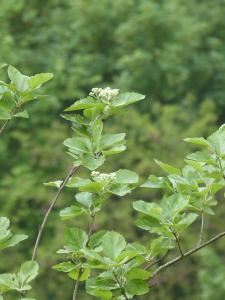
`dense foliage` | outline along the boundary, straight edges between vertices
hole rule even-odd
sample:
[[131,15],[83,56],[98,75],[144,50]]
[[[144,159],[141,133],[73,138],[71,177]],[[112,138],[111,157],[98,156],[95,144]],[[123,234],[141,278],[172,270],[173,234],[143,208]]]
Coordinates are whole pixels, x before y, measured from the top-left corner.
[[[224,19],[225,1],[183,1],[177,0],[167,1],[129,0],[101,1],[70,0],[30,1],[2,0],[1,5],[0,20],[1,44],[0,51],[1,63],[7,62],[17,66],[25,74],[29,75],[42,72],[54,72],[55,79],[42,88],[43,94],[50,94],[37,102],[33,101],[25,108],[32,117],[28,120],[20,119],[12,120],[7,127],[8,132],[0,138],[0,193],[1,215],[10,216],[15,231],[24,232],[29,235],[30,239],[19,245],[16,251],[10,248],[5,252],[1,252],[0,272],[12,271],[17,273],[20,264],[31,257],[31,249],[35,239],[34,230],[40,224],[40,217],[46,210],[54,192],[44,187],[41,183],[57,178],[63,178],[71,161],[64,154],[61,143],[68,134],[66,122],[58,118],[59,113],[76,99],[85,96],[93,86],[117,86],[121,91],[132,90],[145,94],[147,99],[126,110],[122,116],[116,116],[105,125],[109,133],[127,132],[127,142],[128,152],[109,159],[104,172],[112,172],[117,169],[131,169],[140,174],[141,180],[150,174],[161,174],[152,158],[168,162],[179,167],[183,165],[182,159],[187,153],[187,146],[181,139],[190,136],[206,136],[212,133],[218,124],[224,123],[224,70],[225,66],[224,49]],[[215,283],[210,290],[205,276],[198,275],[199,260],[191,261],[178,265],[179,278],[174,278],[173,271],[168,270],[162,278],[156,280],[156,284],[164,283],[162,289],[152,289],[152,299],[164,298],[173,299],[180,296],[182,299],[199,298],[199,287],[204,291],[201,297],[205,300],[216,292],[221,295],[223,288],[219,292],[221,279],[214,277]],[[144,200],[151,201],[161,197],[162,191],[143,188],[128,195],[126,201],[120,201],[112,195],[112,201],[107,202],[104,216],[100,215],[96,223],[95,229],[106,227],[124,233],[129,240],[149,241],[148,235],[141,233],[132,225],[134,215],[130,201],[140,198]],[[65,224],[59,222],[57,209],[51,217],[40,247],[39,260],[44,268],[50,268],[57,260],[55,253],[62,241]],[[70,299],[72,284],[61,275],[55,276],[53,271],[49,270],[49,277],[44,273],[40,273],[34,293],[38,299],[47,299],[51,298]],[[223,212],[219,209],[217,213],[217,221],[209,221],[208,233],[216,233],[224,224]],[[60,208],[65,207],[73,196],[73,192],[69,188],[64,194],[59,204]],[[188,245],[184,240],[184,247],[189,248],[189,242],[193,242],[192,235],[186,235]],[[12,258],[6,267],[4,262],[9,253]],[[1,78],[6,80],[5,69],[1,69]],[[222,252],[222,244],[218,243],[217,250]],[[205,268],[210,270],[214,267],[206,263]],[[60,285],[64,285],[66,289],[56,289]],[[86,224],[80,219],[79,225]],[[220,267],[220,275],[225,271]],[[88,175],[81,170],[83,176]],[[45,280],[53,277],[53,281]]]

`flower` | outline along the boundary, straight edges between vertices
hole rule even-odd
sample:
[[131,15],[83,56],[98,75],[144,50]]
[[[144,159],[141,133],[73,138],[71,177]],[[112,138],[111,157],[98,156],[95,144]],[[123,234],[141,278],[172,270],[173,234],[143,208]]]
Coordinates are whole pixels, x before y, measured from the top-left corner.
[[88,94],[91,96],[97,99],[98,99],[103,102],[108,103],[119,94],[119,89],[112,89],[109,87],[105,87],[107,88],[92,88],[91,92]]
[[117,181],[117,178],[116,173],[112,172],[114,173],[102,173],[94,171],[91,174],[92,177],[94,181],[99,182],[113,182]]

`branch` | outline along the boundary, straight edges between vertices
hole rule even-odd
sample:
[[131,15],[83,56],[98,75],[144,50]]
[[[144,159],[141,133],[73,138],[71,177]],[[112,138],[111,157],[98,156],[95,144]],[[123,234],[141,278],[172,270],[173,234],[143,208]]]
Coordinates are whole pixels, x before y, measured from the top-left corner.
[[79,286],[80,280],[80,278],[82,274],[82,269],[79,269],[78,277],[77,278],[74,289],[73,293],[73,297],[72,300],[76,300],[77,298],[77,294]]
[[201,228],[199,238],[199,242],[198,240],[197,246],[200,246],[203,240],[204,228],[204,214],[202,211],[201,218]]
[[[73,297],[72,300],[76,300],[77,298],[77,294],[79,286],[80,278],[82,274],[82,269],[80,269],[78,275],[78,277],[76,281],[73,293]],[[91,221],[89,230],[88,237],[86,244],[86,246],[88,246],[93,230],[94,223],[95,219],[95,214],[92,214],[91,217]]]
[[59,197],[65,186],[69,180],[74,174],[78,169],[78,167],[77,166],[73,166],[70,170],[68,174],[63,181],[54,198],[45,215],[39,230],[35,243],[34,250],[33,248],[32,260],[35,260],[36,256],[37,250],[39,246],[42,235],[49,216],[55,205]]
[[3,124],[0,129],[0,134],[2,134],[4,130],[10,121],[11,120],[12,120],[13,115],[14,115],[19,107],[20,106],[17,106],[11,111],[10,116],[11,114],[11,118],[6,120]]
[[206,242],[183,254],[183,256],[181,255],[178,257],[168,262],[156,269],[156,270],[153,274],[152,278],[158,274],[158,273],[172,265],[178,262],[184,258],[189,256],[197,252],[203,248],[213,243],[224,236],[225,236],[225,232],[223,232],[219,234],[212,238]]
[[182,250],[178,236],[174,230],[170,227],[171,232],[174,236],[176,242],[178,246],[180,254],[181,254],[181,257],[184,255]]
[[122,293],[126,300],[129,300],[126,294],[126,292],[124,288],[120,282],[114,270],[113,272],[112,272],[114,276],[116,281],[120,288]]

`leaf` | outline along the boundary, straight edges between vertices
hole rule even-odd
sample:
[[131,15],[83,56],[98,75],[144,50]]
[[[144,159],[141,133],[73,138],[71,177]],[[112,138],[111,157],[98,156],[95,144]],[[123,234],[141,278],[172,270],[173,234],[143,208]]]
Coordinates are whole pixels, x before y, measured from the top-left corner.
[[159,220],[161,220],[160,219],[162,215],[162,208],[158,205],[154,203],[148,203],[144,201],[140,200],[139,201],[135,201],[133,204],[133,208],[139,212],[146,214],[150,216]]
[[53,78],[53,74],[51,73],[41,73],[30,77],[29,78],[27,81],[28,84],[31,89],[35,89],[41,87],[41,85],[45,83],[51,79]]
[[94,155],[90,154],[85,154],[84,156],[83,154],[82,161],[82,165],[88,169],[92,171],[98,169],[102,164],[103,166],[104,160],[105,162],[105,157],[101,155],[100,156],[96,158]]
[[181,175],[181,173],[179,169],[172,166],[168,164],[166,164],[158,160],[155,160],[155,161],[166,173],[173,174]]
[[78,206],[74,205],[71,206],[66,208],[62,209],[59,214],[62,219],[65,220],[70,219],[81,215],[86,212],[85,211],[84,209]]
[[60,263],[56,265],[53,266],[53,270],[54,268],[55,270],[63,272],[68,273],[75,269],[76,269],[76,267],[74,263],[70,262],[64,262]]
[[103,235],[101,244],[104,255],[105,255],[111,259],[113,260],[116,259],[125,248],[126,246],[126,242],[122,235],[116,232],[112,231],[109,231]]
[[135,279],[128,281],[125,285],[125,290],[128,294],[135,295],[143,295],[149,292],[149,287],[147,283],[140,279]]
[[92,145],[90,139],[85,137],[77,137],[73,138],[69,138],[65,140],[63,144],[68,147],[69,147],[72,152],[79,155],[80,154],[88,153],[92,151]]
[[168,238],[162,237],[158,237],[160,238],[154,239],[151,243],[151,253],[153,256],[164,255],[168,250],[173,248],[173,240]]
[[[90,269],[84,268],[86,269],[83,269],[80,278],[79,276],[79,281],[85,281],[89,278],[90,274]],[[76,280],[77,280],[79,275],[79,270],[77,269],[72,270],[69,274],[68,274],[71,279]]]
[[63,181],[61,180],[56,180],[58,181],[53,181],[45,183],[44,184],[45,186],[54,187],[60,188]]
[[76,252],[80,250],[85,247],[88,239],[86,232],[79,228],[71,228],[66,230],[65,237],[66,249],[73,252]]
[[148,280],[151,275],[152,274],[148,271],[143,269],[138,268],[134,268],[132,269],[128,272],[126,276],[129,280],[135,279]]
[[137,183],[139,178],[137,174],[134,172],[129,170],[123,169],[121,169],[117,171],[116,174],[117,179],[118,183],[132,184],[136,184]]
[[88,208],[90,208],[92,205],[92,193],[86,192],[82,192],[77,194],[76,193],[75,199],[76,197],[77,202],[83,205]]
[[10,113],[4,109],[0,108],[0,120],[8,120],[12,118],[12,117]]
[[124,142],[126,134],[124,133],[121,133],[117,134],[106,134],[102,136],[100,143],[100,149],[105,150],[109,149],[113,146],[122,142]]
[[33,261],[27,261],[21,265],[20,270],[18,274],[18,277],[22,285],[23,286],[28,283],[32,281],[38,274],[39,266],[37,262]]
[[189,143],[196,144],[201,146],[205,146],[208,147],[209,145],[208,141],[205,139],[201,137],[200,138],[196,137],[194,138],[185,138],[184,141]]
[[22,111],[15,114],[14,113],[14,117],[21,118],[29,118],[29,115],[27,111],[25,110]]
[[151,175],[149,176],[147,181],[141,185],[141,187],[152,188],[167,188],[166,179],[163,177],[156,177],[155,175]]
[[0,217],[0,250],[5,249],[5,248],[14,246],[20,242],[28,238],[26,237],[28,236],[21,234],[13,235],[10,230],[9,227],[10,223],[9,219],[8,219],[4,217]]
[[97,151],[98,153],[99,149],[100,141],[103,128],[103,124],[101,120],[97,120],[96,122],[95,120],[92,130],[93,141],[95,146],[95,151]]
[[113,99],[111,104],[112,104],[113,107],[123,107],[136,102],[144,99],[145,97],[144,95],[132,92],[128,92],[126,93],[122,93],[117,96],[117,97]]
[[225,124],[223,124],[217,131],[210,136],[209,135],[208,139],[207,139],[211,147],[213,148],[217,155],[221,156],[225,155]]
[[77,101],[72,105],[66,109],[64,110],[67,111],[73,111],[85,109],[95,107],[104,108],[105,105],[103,103],[99,103],[94,99],[92,97],[88,97]]
[[18,90],[23,91],[27,90],[29,87],[27,81],[29,77],[24,75],[14,67],[10,65],[9,64],[8,71],[8,75],[11,81],[16,87]]

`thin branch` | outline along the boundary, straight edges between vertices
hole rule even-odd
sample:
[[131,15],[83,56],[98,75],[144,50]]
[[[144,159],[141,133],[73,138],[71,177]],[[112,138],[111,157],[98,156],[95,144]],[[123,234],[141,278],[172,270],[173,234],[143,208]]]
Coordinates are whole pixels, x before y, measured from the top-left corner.
[[11,120],[12,120],[13,115],[14,115],[19,107],[17,106],[11,111],[10,116],[11,114],[11,118],[6,120],[3,124],[0,129],[0,134],[2,134],[5,129],[10,121]]
[[[78,277],[76,281],[73,293],[73,296],[72,300],[76,300],[77,298],[77,294],[79,286],[80,277],[81,277],[83,271],[81,270],[83,269],[80,269],[78,275]],[[88,238],[86,244],[87,247],[90,241],[91,236],[93,232],[93,228],[95,219],[95,214],[92,214],[91,217],[91,221],[89,229]]]
[[204,230],[204,214],[202,211],[201,218],[201,227],[200,231],[199,240],[197,244],[197,246],[200,246],[203,240]]
[[182,250],[178,236],[174,230],[170,227],[170,229],[172,233],[174,236],[176,242],[178,246],[179,251],[181,255],[181,257],[184,255]]
[[167,253],[157,260],[148,264],[144,269],[146,270],[161,262],[165,257],[166,259],[167,254],[168,256],[168,251]]
[[126,300],[129,300],[128,295],[127,297],[126,292],[124,288],[120,282],[114,270],[113,272],[112,272],[114,276],[116,281],[120,288],[122,293]]
[[91,216],[91,221],[88,235],[88,239],[86,243],[86,245],[87,247],[90,241],[91,236],[93,232],[94,223],[95,219],[95,214],[94,214],[92,215]]
[[77,298],[77,294],[79,286],[81,276],[83,271],[81,270],[83,269],[79,269],[79,271],[77,279],[75,283],[74,291],[73,292],[73,296],[72,300],[76,300]]
[[178,262],[184,258],[189,256],[197,252],[203,248],[213,243],[219,239],[225,236],[225,232],[223,232],[219,234],[212,238],[206,242],[183,254],[183,256],[181,255],[178,257],[168,262],[161,266],[154,272],[152,277],[156,276],[158,273],[174,264]]
[[74,174],[77,170],[78,168],[77,166],[73,166],[70,170],[67,176],[66,176],[52,201],[45,215],[39,230],[35,243],[34,250],[33,248],[32,260],[35,260],[36,256],[37,250],[39,246],[42,235],[49,216],[55,205],[57,201],[65,186],[69,180]]

